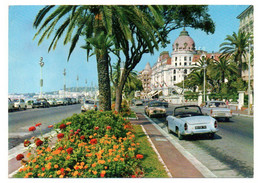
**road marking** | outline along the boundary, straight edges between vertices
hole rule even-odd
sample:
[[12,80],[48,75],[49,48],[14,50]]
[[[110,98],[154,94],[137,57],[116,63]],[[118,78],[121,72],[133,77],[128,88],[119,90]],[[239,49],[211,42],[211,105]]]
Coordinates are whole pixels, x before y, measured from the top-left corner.
[[185,157],[201,172],[204,177],[209,178],[216,178],[217,176],[212,172],[204,165],[191,154],[186,150],[175,140],[166,132],[163,129],[147,116],[144,113],[143,115],[162,133],[177,149],[178,149],[181,154]]

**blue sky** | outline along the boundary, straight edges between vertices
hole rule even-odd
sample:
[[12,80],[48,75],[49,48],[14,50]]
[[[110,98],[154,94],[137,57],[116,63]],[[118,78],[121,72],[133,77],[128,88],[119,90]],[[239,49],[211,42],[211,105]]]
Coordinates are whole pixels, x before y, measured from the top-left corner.
[[[8,41],[8,93],[21,93],[34,92],[38,93],[40,90],[40,67],[39,65],[40,57],[42,57],[45,64],[43,68],[43,77],[44,83],[43,88],[43,92],[59,90],[63,88],[64,80],[63,71],[65,67],[67,72],[66,79],[66,83],[67,87],[72,87],[77,85],[77,74],[79,77],[79,86],[85,86],[85,79],[87,79],[89,87],[93,81],[93,85],[97,85],[97,76],[96,61],[94,56],[92,56],[87,63],[85,51],[79,47],[84,44],[84,38],[81,39],[78,46],[71,55],[69,62],[67,60],[69,44],[64,46],[62,40],[58,44],[55,50],[48,52],[48,47],[52,39],[44,40],[42,44],[38,46],[38,39],[33,40],[34,35],[37,31],[32,27],[34,19],[38,12],[43,6],[29,6],[23,5],[21,6],[9,6]],[[214,34],[207,34],[199,30],[195,30],[190,28],[186,29],[195,42],[197,48],[203,48],[207,51],[212,52],[212,51],[216,52],[219,50],[219,46],[224,40],[226,36],[238,31],[239,21],[236,17],[249,6],[247,5],[209,5],[209,12],[216,25],[216,29]],[[161,51],[172,51],[172,44],[179,35],[181,29],[171,32],[170,36],[171,42],[167,47],[158,51],[153,55],[146,54],[139,63],[134,70],[141,71],[148,61],[152,65],[155,63]]]

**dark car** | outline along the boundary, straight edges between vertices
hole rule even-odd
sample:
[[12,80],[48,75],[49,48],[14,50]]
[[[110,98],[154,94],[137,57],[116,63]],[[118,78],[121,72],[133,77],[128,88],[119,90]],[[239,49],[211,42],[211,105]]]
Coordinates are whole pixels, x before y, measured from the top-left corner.
[[38,108],[43,107],[44,108],[49,107],[49,104],[45,98],[38,98],[40,99],[35,99],[37,100],[33,102],[32,108]]
[[68,105],[72,105],[73,104],[73,100],[72,102],[71,98],[63,98],[67,101]]

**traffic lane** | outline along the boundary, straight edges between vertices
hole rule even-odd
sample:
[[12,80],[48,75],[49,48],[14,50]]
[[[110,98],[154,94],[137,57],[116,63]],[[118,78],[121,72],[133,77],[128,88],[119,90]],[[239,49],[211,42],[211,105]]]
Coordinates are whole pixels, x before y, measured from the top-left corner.
[[[47,108],[35,109],[26,111],[22,111],[18,113],[9,113],[9,125],[8,144],[8,148],[10,149],[18,145],[24,141],[25,139],[29,139],[33,136],[38,136],[45,133],[49,132],[51,130],[47,127],[61,121],[61,120],[71,116],[75,113],[80,113],[81,111],[80,110],[81,104],[74,104],[76,105],[63,106],[52,108]],[[30,126],[34,126],[35,124],[40,122],[43,124],[39,127],[37,127],[37,130],[33,132],[29,132],[28,129]]]
[[[253,177],[253,167],[254,163],[253,160],[253,148],[254,150],[253,143],[253,119],[245,117],[241,118],[242,117],[235,117],[229,122],[219,122],[219,130],[215,136],[213,140],[207,137],[207,135],[201,135],[187,136],[184,141],[178,141],[183,146],[189,142],[194,144],[201,149],[205,150],[209,154],[227,165],[232,169],[237,171],[241,175],[244,177]],[[158,123],[161,128],[166,129],[166,118],[151,118]],[[203,161],[202,157],[196,157],[201,161]],[[243,128],[239,127],[242,123]],[[177,138],[176,134],[172,134],[176,137]]]
[[46,127],[49,125],[53,124],[54,122],[58,122],[65,118],[70,116],[75,113],[80,113],[80,109],[81,105],[77,104],[75,105],[62,106],[51,108],[42,108],[23,111],[21,111],[17,113],[9,113],[8,115],[9,129],[9,133],[16,132],[19,130],[19,132],[28,131],[28,127],[32,126],[39,122],[43,123],[42,124],[42,127]]

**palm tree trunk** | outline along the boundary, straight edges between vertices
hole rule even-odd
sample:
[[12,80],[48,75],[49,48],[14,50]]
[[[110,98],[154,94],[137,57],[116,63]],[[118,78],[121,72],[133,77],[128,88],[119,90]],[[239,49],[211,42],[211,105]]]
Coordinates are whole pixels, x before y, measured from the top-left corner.
[[115,88],[116,92],[115,110],[116,111],[120,112],[121,111],[122,95],[123,89],[127,78],[129,74],[126,73],[124,69],[123,72],[121,75],[121,76],[120,80],[118,84]]
[[107,53],[103,55],[97,55],[97,65],[98,77],[99,93],[100,109],[106,111],[112,110],[111,109],[111,96],[110,83],[109,72],[108,61],[108,57]]

